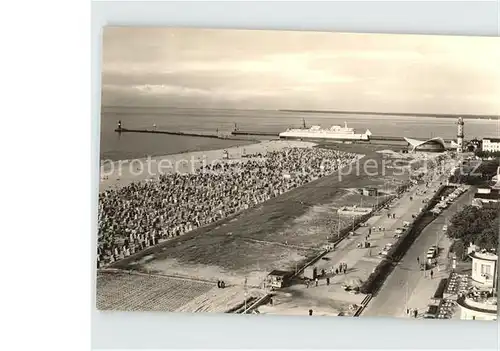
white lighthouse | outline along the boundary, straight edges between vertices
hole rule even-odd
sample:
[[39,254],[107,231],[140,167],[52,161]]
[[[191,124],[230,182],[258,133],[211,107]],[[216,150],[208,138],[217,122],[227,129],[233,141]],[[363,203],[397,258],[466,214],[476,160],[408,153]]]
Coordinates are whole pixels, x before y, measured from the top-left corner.
[[463,152],[464,132],[464,122],[462,117],[459,117],[458,119],[457,126],[458,124],[457,131],[457,153],[460,154]]

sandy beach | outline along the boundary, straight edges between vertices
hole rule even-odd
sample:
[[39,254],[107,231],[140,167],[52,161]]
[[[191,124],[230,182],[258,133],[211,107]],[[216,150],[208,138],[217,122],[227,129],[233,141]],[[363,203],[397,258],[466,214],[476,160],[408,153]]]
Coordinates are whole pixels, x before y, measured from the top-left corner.
[[[233,147],[224,149],[190,152],[154,157],[131,160],[124,160],[112,162],[107,162],[101,165],[100,170],[100,183],[99,190],[100,192],[113,187],[121,187],[136,181],[153,180],[158,178],[162,174],[178,172],[179,173],[189,173],[199,168],[203,165],[221,161],[226,162],[240,162],[249,159],[241,157],[245,154],[266,153],[292,147],[300,147],[309,148],[317,145],[311,142],[295,141],[269,140],[249,145]],[[224,159],[227,150],[228,159]]]

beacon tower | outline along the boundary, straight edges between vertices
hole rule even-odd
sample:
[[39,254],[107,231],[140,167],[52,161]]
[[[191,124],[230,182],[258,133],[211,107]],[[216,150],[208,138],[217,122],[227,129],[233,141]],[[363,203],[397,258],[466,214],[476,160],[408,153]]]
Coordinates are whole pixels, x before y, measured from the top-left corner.
[[463,152],[464,132],[464,122],[462,117],[460,117],[458,118],[457,129],[457,153],[460,154]]

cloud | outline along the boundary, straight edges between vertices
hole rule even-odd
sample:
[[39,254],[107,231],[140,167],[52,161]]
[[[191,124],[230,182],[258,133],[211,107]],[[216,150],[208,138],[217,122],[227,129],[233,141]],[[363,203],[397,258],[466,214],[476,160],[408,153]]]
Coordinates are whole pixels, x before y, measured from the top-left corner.
[[172,96],[187,97],[191,97],[195,98],[199,97],[215,99],[238,100],[250,98],[274,96],[279,94],[279,92],[272,90],[264,90],[228,89],[221,88],[207,89],[202,89],[183,86],[163,85],[137,85],[132,88],[143,94],[149,94],[157,96],[167,95]]
[[436,109],[442,112],[453,109],[471,112],[498,110],[500,91],[500,46],[497,38],[484,38],[382,35],[326,33],[248,31],[149,29],[136,30],[126,29],[107,33],[104,53],[103,76],[104,89],[106,93],[145,97],[158,97],[175,105],[177,99],[185,103],[191,99],[193,104],[205,102],[222,107],[231,102],[245,101],[256,108],[273,104],[278,108],[297,107],[357,109],[361,108],[389,110],[394,108],[413,109]]

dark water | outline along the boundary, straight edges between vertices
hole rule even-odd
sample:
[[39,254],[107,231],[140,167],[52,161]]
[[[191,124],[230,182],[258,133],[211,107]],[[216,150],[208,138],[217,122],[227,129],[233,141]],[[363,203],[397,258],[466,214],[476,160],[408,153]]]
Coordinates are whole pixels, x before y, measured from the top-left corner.
[[[124,128],[150,128],[155,124],[160,129],[182,131],[233,131],[235,122],[240,130],[261,130],[279,132],[291,127],[300,127],[304,117],[308,126],[319,125],[326,128],[336,124],[343,125],[345,121],[359,132],[364,132],[367,128],[375,135],[416,137],[423,138],[438,136],[445,138],[456,138],[456,120],[451,118],[360,115],[305,113],[259,110],[234,110],[154,107],[113,107],[103,106],[101,116],[101,138],[100,151],[101,159],[109,159],[113,160],[139,158],[198,150],[223,148],[239,144],[237,141],[155,134],[127,133],[119,135],[114,130],[120,119]],[[500,137],[500,122],[496,120],[465,119],[465,137]]]

